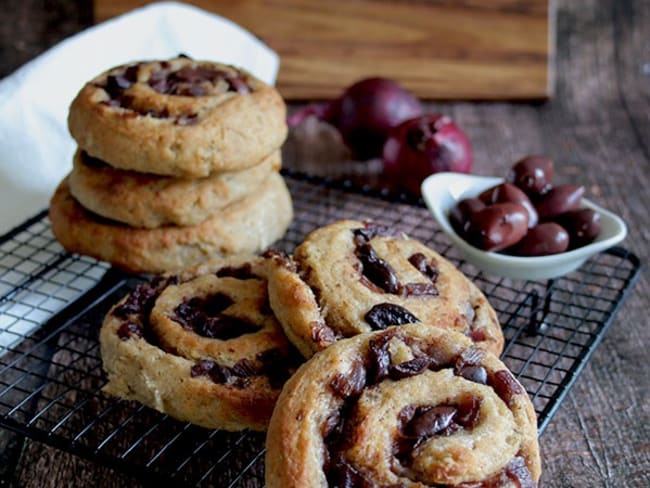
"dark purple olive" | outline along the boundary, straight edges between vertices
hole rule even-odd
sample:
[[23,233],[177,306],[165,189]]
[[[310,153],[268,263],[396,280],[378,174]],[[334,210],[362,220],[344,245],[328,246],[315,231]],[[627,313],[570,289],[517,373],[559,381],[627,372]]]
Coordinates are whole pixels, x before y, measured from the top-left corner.
[[555,219],[557,223],[561,225],[569,234],[569,246],[573,249],[589,244],[597,237],[600,232],[601,226],[601,218],[600,214],[589,208],[584,208],[573,210],[560,215]]
[[513,202],[521,205],[528,211],[528,227],[531,228],[537,225],[538,219],[538,215],[531,201],[523,191],[511,183],[503,183],[503,184],[496,186],[485,191],[479,195],[479,199],[487,205],[491,205],[496,203]]
[[487,207],[471,215],[467,224],[465,236],[467,241],[478,248],[490,251],[497,251],[511,246],[516,243],[526,234],[528,221],[528,213],[524,207],[515,203],[507,202],[505,203],[498,203]]
[[529,230],[520,242],[515,245],[511,253],[522,256],[542,256],[562,253],[568,249],[569,241],[569,236],[566,230],[561,226],[553,222],[543,223]]
[[532,197],[542,194],[550,189],[553,175],[553,162],[547,158],[540,156],[527,156],[516,163],[511,169],[507,175],[507,181],[514,184],[528,195]]
[[538,199],[535,204],[539,217],[540,221],[550,220],[559,215],[569,211],[577,209],[585,192],[584,186],[580,185],[561,185],[552,188]]
[[469,198],[460,201],[459,203],[450,210],[449,217],[451,225],[460,235],[464,234],[466,225],[470,215],[481,210],[486,206],[482,201],[477,198]]

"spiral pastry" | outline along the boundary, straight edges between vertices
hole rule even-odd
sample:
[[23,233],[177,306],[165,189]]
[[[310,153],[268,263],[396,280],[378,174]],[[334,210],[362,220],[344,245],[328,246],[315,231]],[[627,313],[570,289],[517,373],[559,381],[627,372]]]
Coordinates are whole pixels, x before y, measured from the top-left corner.
[[526,392],[496,356],[477,348],[469,339],[454,331],[414,324],[344,339],[316,355],[301,367],[285,385],[270,421],[266,445],[266,484],[267,488],[314,487],[455,487],[460,488],[535,487],[540,475],[540,468],[535,413]]
[[205,427],[229,430],[265,429],[282,385],[299,364],[299,355],[289,345],[268,305],[266,259],[238,257],[215,262],[189,272],[163,277],[138,286],[110,310],[104,321],[100,334],[101,354],[108,381],[102,391],[125,399],[134,400],[179,419]]
[[53,234],[66,250],[95,257],[132,273],[160,273],[184,268],[208,261],[213,257],[259,252],[283,236],[293,217],[291,197],[282,177],[277,173],[272,173],[257,191],[231,204],[197,226],[166,226],[153,229],[134,228],[98,216],[88,211],[77,202],[71,194],[67,177],[57,188],[50,202],[49,216]]
[[282,145],[287,133],[285,104],[277,91],[241,69],[217,63],[180,57],[169,60],[144,62],[116,67],[100,75],[86,84],[71,104],[68,121],[69,130],[78,144],[92,156],[110,163],[113,167],[148,173],[188,177],[204,177],[216,171],[236,170],[253,166]]
[[[481,291],[443,257],[416,240],[409,238],[397,230],[376,223],[345,220],[315,230],[296,248],[292,260],[275,259],[269,282],[269,292],[271,304],[287,335],[306,358],[339,339],[396,325],[419,322],[425,323],[438,322],[465,334],[480,346],[498,355],[502,350],[504,339],[496,314]],[[440,321],[441,316],[449,320]]]
[[280,169],[281,157],[279,150],[272,153],[255,166],[237,171],[222,172],[203,178],[193,179],[168,177],[117,169],[79,150],[73,158],[73,169],[69,177],[70,194],[85,208],[103,217],[139,228],[156,228],[164,225],[193,226],[200,224],[230,204],[238,201],[260,189],[271,173]]

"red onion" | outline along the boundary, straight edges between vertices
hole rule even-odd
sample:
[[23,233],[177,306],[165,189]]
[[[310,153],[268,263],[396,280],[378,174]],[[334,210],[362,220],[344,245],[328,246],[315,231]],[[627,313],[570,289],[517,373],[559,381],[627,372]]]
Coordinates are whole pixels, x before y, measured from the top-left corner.
[[315,117],[320,120],[330,123],[333,123],[336,117],[337,104],[333,102],[322,102],[324,103],[312,104],[307,106],[297,111],[286,119],[289,127],[294,127],[300,124],[309,117]]
[[340,132],[344,141],[357,159],[364,160],[381,156],[382,147],[391,128],[406,120],[421,114],[422,108],[419,100],[395,82],[384,78],[368,78],[357,82],[347,88],[341,97],[328,103],[309,106],[291,116],[287,121],[291,128],[310,116],[315,116],[335,126]]
[[383,148],[384,170],[386,177],[396,185],[414,194],[419,195],[421,181],[432,173],[447,171],[470,173],[472,165],[472,154],[470,142],[462,130],[447,116],[439,114],[426,114],[406,121],[391,130]]

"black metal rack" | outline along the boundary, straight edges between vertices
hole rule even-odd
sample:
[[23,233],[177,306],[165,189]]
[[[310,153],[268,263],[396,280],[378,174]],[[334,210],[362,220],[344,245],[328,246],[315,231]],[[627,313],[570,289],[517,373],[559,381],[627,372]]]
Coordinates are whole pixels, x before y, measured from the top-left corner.
[[[264,434],[248,432],[234,433],[204,429],[180,422],[135,403],[114,399],[100,392],[105,382],[98,345],[98,330],[106,310],[138,281],[92,259],[66,253],[52,237],[45,211],[0,238],[0,426],[45,443],[149,480],[158,478],[189,486],[263,486]],[[578,270],[562,278],[545,282],[515,281],[485,275],[461,260],[425,209],[399,197],[284,172],[294,200],[295,219],[284,239],[275,246],[290,252],[312,229],[343,218],[374,219],[397,227],[444,254],[485,292],[502,322],[507,344],[502,358],[529,392],[538,415],[539,428],[542,432],[602,338],[635,281],[641,266],[637,257],[618,247],[593,257]]]

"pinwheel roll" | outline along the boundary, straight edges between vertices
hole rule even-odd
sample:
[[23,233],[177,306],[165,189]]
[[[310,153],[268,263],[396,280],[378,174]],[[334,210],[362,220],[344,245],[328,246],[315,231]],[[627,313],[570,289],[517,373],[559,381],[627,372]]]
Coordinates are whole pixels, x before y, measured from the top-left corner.
[[288,343],[268,305],[265,258],[240,258],[218,261],[189,272],[159,278],[140,285],[111,309],[105,319],[100,334],[103,365],[109,379],[103,392],[126,399],[134,400],[179,419],[205,427],[229,430],[265,429],[282,385],[299,364],[299,355]]
[[287,133],[285,104],[277,91],[243,70],[229,65],[178,57],[170,60],[141,62],[116,67],[88,82],[81,90],[71,104],[68,120],[69,130],[78,145],[92,156],[110,163],[113,167],[141,172],[186,177],[204,177],[216,171],[231,171],[253,166],[282,145]]
[[84,151],[78,150],[73,159],[73,169],[69,177],[70,194],[85,208],[103,217],[139,228],[157,228],[164,225],[195,226],[216,215],[230,204],[259,191],[272,172],[279,170],[281,165],[280,151],[275,151],[253,167],[242,170],[217,173],[204,178],[193,179],[169,177],[116,169],[104,162],[90,156]]
[[292,259],[276,259],[269,281],[269,291],[271,304],[288,336],[306,358],[328,346],[339,339],[396,325],[421,322],[428,323],[436,321],[469,337],[479,346],[496,354],[500,353],[503,347],[504,339],[496,314],[481,291],[447,260],[417,240],[408,238],[404,233],[377,223],[345,220],[314,230],[295,251]]
[[313,487],[453,487],[460,488],[535,487],[540,475],[540,464],[535,413],[527,394],[501,361],[493,355],[478,348],[466,337],[447,328],[417,324],[409,324],[340,341],[314,356],[298,370],[285,386],[274,410],[267,435],[266,454],[266,484],[268,488]]
[[293,217],[292,201],[284,180],[278,173],[272,173],[257,191],[229,205],[197,226],[167,226],[151,229],[134,228],[114,221],[108,220],[88,211],[77,202],[71,194],[67,178],[60,184],[51,200],[49,214],[53,234],[66,250],[95,257],[131,272],[140,273],[160,273],[177,270],[209,261],[213,257],[221,257],[238,254],[259,252],[283,236]]

